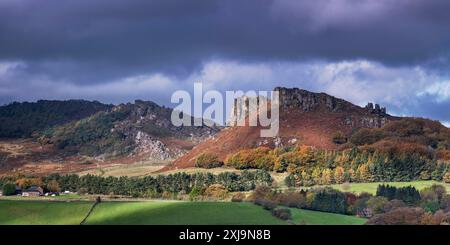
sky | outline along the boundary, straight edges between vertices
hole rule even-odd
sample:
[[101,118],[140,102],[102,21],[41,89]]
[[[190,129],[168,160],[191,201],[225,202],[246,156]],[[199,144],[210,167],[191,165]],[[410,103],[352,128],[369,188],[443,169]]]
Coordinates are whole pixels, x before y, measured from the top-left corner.
[[296,87],[318,92],[324,92],[362,106],[369,102],[375,102],[387,107],[388,113],[403,116],[414,116],[432,118],[450,125],[450,13],[450,0],[376,0],[295,0],[249,0],[231,1],[209,0],[135,0],[131,1],[113,0],[39,0],[0,0],[0,105],[16,101],[35,101],[39,99],[85,99],[117,104],[138,99],[150,100],[169,106],[172,93],[178,89],[193,90],[193,82],[202,82],[205,89],[228,90],[270,90],[277,86]]

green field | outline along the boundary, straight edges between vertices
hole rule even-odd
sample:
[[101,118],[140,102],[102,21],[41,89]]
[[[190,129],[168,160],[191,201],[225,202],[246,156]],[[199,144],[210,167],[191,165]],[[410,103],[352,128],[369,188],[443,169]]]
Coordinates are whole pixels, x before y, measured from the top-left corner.
[[445,186],[447,190],[447,192],[450,192],[450,184],[442,183],[444,182],[430,181],[412,181],[410,182],[384,182],[362,183],[355,183],[341,184],[331,185],[332,187],[341,191],[348,192],[352,192],[356,193],[367,192],[372,194],[376,194],[376,192],[378,185],[383,184],[390,184],[388,185],[399,187],[412,186],[419,190],[421,190],[434,184],[437,184]]
[[79,224],[85,216],[93,203],[91,202],[60,202],[38,201],[6,201],[0,200],[0,224],[43,224]]
[[148,202],[105,202],[98,205],[93,213],[87,220],[86,224],[160,224],[164,225],[177,224],[195,225],[202,224],[214,225],[215,224],[246,224],[250,225],[255,224],[286,224],[285,222],[274,217],[267,211],[256,205],[249,203],[211,202],[188,202],[166,201],[150,201]]
[[[209,225],[224,224],[231,225],[236,224],[261,225],[278,224],[282,225],[288,223],[272,216],[270,212],[251,203],[211,202],[155,201],[123,202],[103,202],[97,205],[85,224],[97,225],[104,224],[110,225],[115,224],[154,224],[161,225],[180,224],[193,225],[202,224]],[[0,202],[0,224],[79,224],[83,219],[93,203],[76,201],[68,202],[30,201],[4,200]],[[297,224],[362,224],[366,220],[351,216],[297,209],[292,209],[293,222]]]
[[301,209],[291,208],[292,215],[292,219],[295,224],[318,225],[360,225],[364,224],[367,220],[363,218],[360,218],[355,216],[351,216],[339,214],[330,213]]

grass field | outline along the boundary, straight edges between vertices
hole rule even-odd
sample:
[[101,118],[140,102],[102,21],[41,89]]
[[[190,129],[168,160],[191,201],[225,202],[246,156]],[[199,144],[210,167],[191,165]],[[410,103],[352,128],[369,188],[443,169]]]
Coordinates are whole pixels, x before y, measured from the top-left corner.
[[[106,177],[109,176],[118,177],[123,176],[136,177],[149,176],[166,175],[178,173],[182,172],[188,174],[200,173],[204,173],[219,174],[225,172],[233,172],[238,173],[243,171],[232,168],[223,167],[208,169],[198,168],[194,167],[175,170],[171,170],[163,172],[155,172],[159,170],[164,167],[167,163],[142,162],[144,163],[121,164],[106,166],[102,166],[95,168],[76,173],[80,175],[85,175],[89,174],[102,176]],[[282,175],[284,178],[279,181],[283,186],[285,174],[273,173],[272,176],[277,176]],[[255,170],[246,170],[249,171],[257,171]]]
[[350,216],[346,215],[329,213],[316,211],[292,208],[291,209],[292,215],[292,219],[295,224],[318,225],[360,225],[364,224],[367,220],[363,218],[361,218],[354,216]]
[[225,224],[233,225],[234,224],[245,224],[249,225],[256,224],[285,224],[287,223],[272,216],[270,212],[250,203],[212,202],[187,202],[165,201],[151,201],[147,202],[108,202],[100,203],[95,209],[93,213],[87,220],[86,224],[155,224],[168,225],[172,224],[187,225],[193,225],[206,224],[210,225]]
[[[193,225],[201,224],[212,225],[224,224],[229,225],[237,224],[248,225],[282,225],[288,223],[272,216],[270,212],[251,203],[211,202],[154,201],[126,202],[114,201],[116,202],[103,202],[98,204],[85,223],[89,225],[139,224],[172,225],[180,224]],[[0,205],[0,224],[79,224],[86,214],[93,203],[76,201],[66,202],[1,200]],[[351,216],[297,209],[292,210],[294,224],[362,224],[366,220]]]
[[0,200],[0,224],[5,224],[18,225],[22,224],[39,225],[52,224],[56,225],[61,224],[79,224],[85,216],[93,203],[91,202],[60,202],[38,201],[10,201]]
[[110,166],[102,166],[95,168],[87,170],[82,171],[77,174],[81,175],[85,175],[89,174],[102,176],[107,177],[109,176],[118,177],[122,176],[137,177],[149,175],[152,175],[154,171],[161,169],[164,165],[156,163],[151,163],[153,162],[148,163],[144,162],[144,163],[125,164],[121,164]]
[[363,192],[367,192],[372,194],[376,194],[376,192],[378,185],[383,184],[388,184],[392,186],[401,187],[410,186],[414,186],[416,189],[421,190],[434,184],[437,184],[445,186],[447,190],[447,192],[450,192],[450,184],[442,183],[444,182],[430,181],[413,181],[411,182],[384,182],[362,183],[354,183],[335,185],[331,185],[332,187],[341,191],[359,193]]

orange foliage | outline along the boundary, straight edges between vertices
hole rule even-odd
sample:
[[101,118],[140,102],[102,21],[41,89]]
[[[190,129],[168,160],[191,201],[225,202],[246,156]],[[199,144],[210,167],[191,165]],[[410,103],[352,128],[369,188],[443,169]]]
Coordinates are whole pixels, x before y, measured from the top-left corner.
[[214,185],[210,185],[205,191],[205,196],[215,199],[223,199],[227,197],[228,193],[228,192],[227,188],[220,184],[212,184]]
[[21,179],[17,179],[16,182],[17,185],[22,188],[27,188],[34,185],[37,186],[43,186],[43,183],[41,179],[39,178],[19,178]]
[[378,152],[392,155],[397,154],[412,154],[417,153],[421,155],[431,157],[431,155],[427,147],[423,145],[416,143],[407,142],[399,140],[389,139],[385,139],[370,145],[361,146],[360,149],[365,150],[372,152],[378,151]]
[[450,150],[438,150],[436,154],[437,159],[442,160],[449,161],[450,159]]
[[410,118],[404,118],[404,119],[396,121],[389,122],[383,129],[383,131],[385,131],[397,136],[404,137],[410,136],[413,135],[421,135],[424,133],[424,129],[425,123],[423,120]]
[[228,156],[226,161],[226,165],[234,167],[239,169],[254,168],[272,170],[274,165],[276,161],[276,157],[270,148],[262,146],[254,149],[248,149],[242,150],[235,154]]

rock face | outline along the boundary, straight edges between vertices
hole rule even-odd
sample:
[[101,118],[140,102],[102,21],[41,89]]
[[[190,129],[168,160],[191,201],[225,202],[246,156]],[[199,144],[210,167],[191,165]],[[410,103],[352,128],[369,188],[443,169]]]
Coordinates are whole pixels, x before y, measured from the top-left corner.
[[[144,132],[153,137],[158,138],[165,138],[170,137],[188,139],[196,143],[202,140],[203,138],[211,136],[220,130],[218,127],[198,126],[177,127],[172,124],[171,117],[172,109],[162,106],[160,106],[153,102],[149,101],[136,100],[134,104],[133,103],[121,104],[113,108],[113,111],[119,111],[128,115],[125,118],[114,125],[114,129],[125,131],[125,135],[132,134],[134,138],[139,131]],[[190,120],[193,121],[194,117]]]
[[385,116],[386,114],[386,108],[384,107],[380,107],[380,105],[379,104],[375,104],[375,108],[373,104],[374,103],[368,103],[365,107],[365,108],[370,114],[374,114],[382,116]]
[[265,97],[261,96],[255,97],[250,97],[244,96],[235,99],[233,105],[232,104],[231,114],[229,119],[227,122],[227,126],[235,126],[238,124],[239,120],[242,120],[249,116],[250,113],[258,113],[258,105],[265,103],[266,106],[269,100]]
[[166,160],[172,158],[181,156],[183,152],[179,149],[173,149],[168,147],[164,143],[157,139],[142,131],[138,131],[136,135],[135,140],[136,147],[133,152],[133,154],[146,155],[149,159],[158,160]]
[[375,128],[380,128],[387,124],[390,120],[389,117],[385,116],[372,115],[368,116],[350,116],[352,115],[345,117],[344,122],[347,126],[354,127]]
[[218,127],[198,126],[180,127],[174,126],[171,122],[171,117],[172,109],[160,106],[153,102],[147,101],[136,100],[134,104],[131,103],[119,105],[112,110],[121,111],[129,114],[125,119],[115,123],[113,130],[119,131],[126,136],[126,140],[134,141],[134,149],[131,154],[143,156],[148,160],[165,160],[174,159],[182,155],[188,150],[205,139],[210,137],[220,130]]
[[[352,104],[344,100],[332,96],[325,93],[316,93],[297,88],[276,87],[274,90],[279,92],[280,110],[287,111],[316,112],[319,111],[325,113],[342,113],[344,116],[342,120],[342,124],[354,127],[378,128],[384,126],[389,120],[390,116],[386,113],[386,109],[377,104],[369,103],[366,107],[362,108]],[[254,107],[256,103],[249,103],[254,98],[244,97],[235,99],[229,122],[226,124],[229,126],[236,126],[236,121],[241,115],[248,116],[249,112],[256,111]],[[258,97],[255,102],[260,103],[267,103],[267,98],[263,97]]]
[[342,113],[345,115],[343,119],[343,124],[353,127],[381,128],[389,121],[389,116],[386,112],[386,108],[377,104],[369,103],[366,107],[362,108],[352,104],[342,99],[340,99],[324,93],[314,93],[306,90],[295,88],[276,87],[274,90],[280,92],[280,103],[281,109],[288,110],[299,110],[304,112],[319,111],[338,113]]
[[292,108],[299,109],[306,112],[311,111],[317,108],[322,106],[332,112],[338,112],[343,110],[348,103],[345,100],[339,99],[324,93],[315,93],[305,90],[297,88],[291,88],[277,87],[273,90],[279,92],[280,100],[280,105],[283,109],[287,109]]

